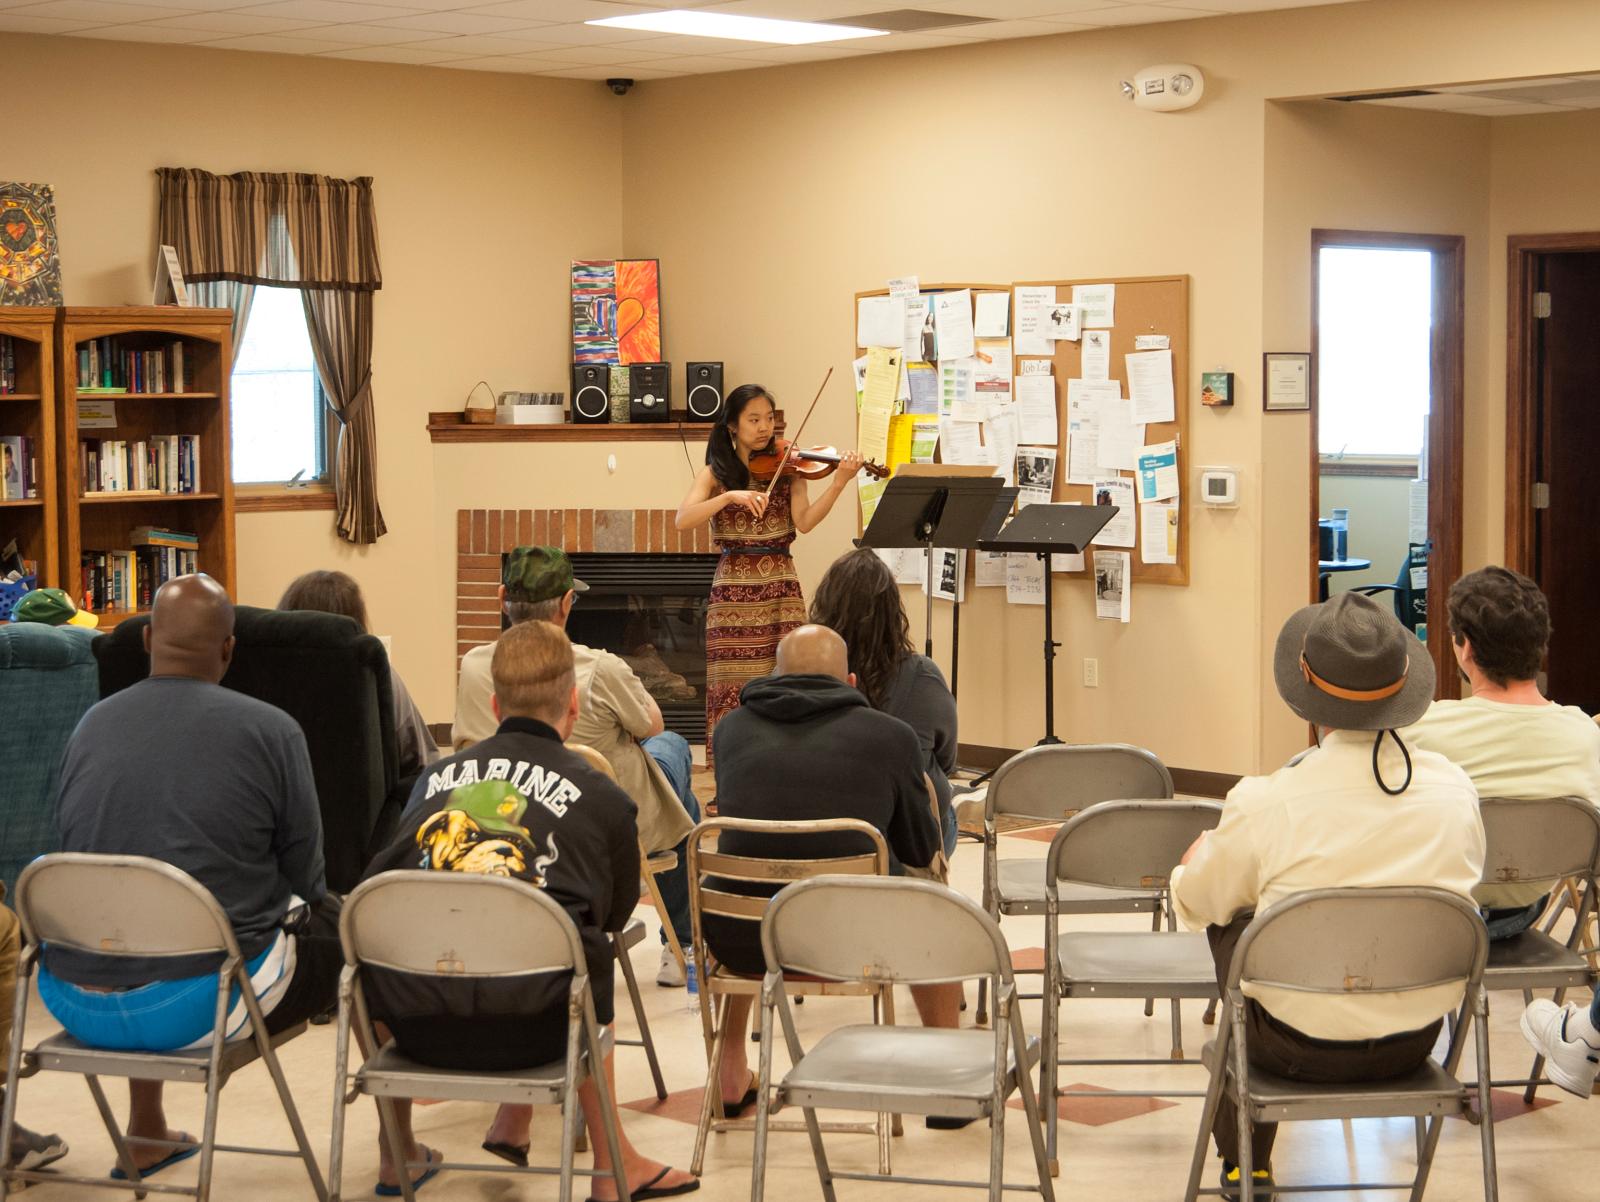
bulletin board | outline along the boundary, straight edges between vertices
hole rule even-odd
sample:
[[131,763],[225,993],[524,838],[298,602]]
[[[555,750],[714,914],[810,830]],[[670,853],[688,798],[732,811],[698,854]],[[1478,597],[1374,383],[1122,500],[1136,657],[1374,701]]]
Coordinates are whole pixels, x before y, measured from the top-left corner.
[[[1014,287],[1055,287],[1057,303],[1071,302],[1073,285],[1114,284],[1116,288],[1110,352],[1110,378],[1122,383],[1125,396],[1127,387],[1125,355],[1136,351],[1135,335],[1167,335],[1173,359],[1174,422],[1147,424],[1145,444],[1177,441],[1177,466],[1180,483],[1177,564],[1148,564],[1141,562],[1139,546],[1129,549],[1132,580],[1143,583],[1188,586],[1191,506],[1189,415],[1189,279],[1187,275],[1156,277],[1103,278],[1062,281],[1019,281]],[[1067,485],[1067,380],[1080,377],[1080,342],[1059,340],[1053,357],[1016,355],[1018,365],[1025,359],[1051,358],[1056,398],[1060,459],[1052,500],[1093,504],[1090,485]],[[1012,318],[1014,335],[1015,305]]]

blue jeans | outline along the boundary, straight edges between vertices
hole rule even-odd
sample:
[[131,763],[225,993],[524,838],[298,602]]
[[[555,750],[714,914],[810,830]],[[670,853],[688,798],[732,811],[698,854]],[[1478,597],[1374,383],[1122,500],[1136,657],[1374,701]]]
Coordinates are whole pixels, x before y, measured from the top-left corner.
[[1545,909],[1548,900],[1548,895],[1524,908],[1494,909],[1481,910],[1491,942],[1514,937],[1532,928]]
[[[692,790],[693,759],[689,744],[680,734],[667,731],[644,740],[640,745],[661,768],[694,823],[700,821],[700,808]],[[692,931],[687,876],[687,837],[674,848],[678,861],[676,867],[658,877],[657,882],[678,940],[687,952],[691,941]],[[664,930],[660,941],[667,943]]]

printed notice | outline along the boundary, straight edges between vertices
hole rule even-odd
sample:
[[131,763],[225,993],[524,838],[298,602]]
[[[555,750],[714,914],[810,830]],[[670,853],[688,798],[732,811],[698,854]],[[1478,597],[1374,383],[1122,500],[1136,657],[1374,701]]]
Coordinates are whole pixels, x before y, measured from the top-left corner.
[[964,359],[974,355],[974,336],[971,291],[966,289],[934,294],[935,327],[939,353],[944,359]]
[[1047,375],[1023,375],[1015,378],[1015,394],[1020,423],[1019,437],[1026,443],[1053,444],[1059,442],[1054,379]]
[[1006,556],[1007,562],[1007,600],[1008,604],[1043,605],[1046,576],[1043,561],[1034,553],[1011,553]]
[[975,311],[974,332],[976,337],[1005,338],[1009,333],[1009,316],[1010,294],[1005,292],[980,292],[975,295]]
[[858,303],[857,345],[864,348],[879,347],[901,348],[903,341],[905,310],[903,302],[897,298],[884,296],[862,297]]
[[1114,325],[1114,316],[1116,284],[1073,285],[1072,301],[1083,308],[1082,324],[1084,328],[1108,328]]
[[1095,481],[1093,488],[1094,504],[1102,506],[1117,506],[1118,512],[1091,541],[1092,545],[1133,548],[1136,544],[1136,518],[1134,488],[1131,480],[1121,477],[1107,477]]
[[1177,497],[1179,493],[1179,478],[1177,468],[1177,443],[1173,440],[1144,446],[1138,457],[1138,483],[1139,501],[1144,502],[1162,501]]
[[1174,421],[1173,359],[1171,350],[1158,350],[1125,355],[1129,398],[1133,407],[1133,420],[1137,424]]
[[1175,501],[1140,504],[1140,553],[1144,564],[1176,564],[1178,560],[1179,505]]
[[1130,555],[1126,552],[1095,551],[1094,559],[1096,618],[1128,623],[1131,618],[1131,604]]
[[1057,289],[1052,285],[1040,286],[1019,286],[1014,289],[1016,318],[1015,343],[1015,354],[1041,356],[1053,354],[1054,345],[1043,333],[1044,309],[1055,302]]
[[1085,329],[1082,334],[1080,371],[1082,379],[1102,382],[1109,379],[1110,355],[1110,333],[1106,330]]

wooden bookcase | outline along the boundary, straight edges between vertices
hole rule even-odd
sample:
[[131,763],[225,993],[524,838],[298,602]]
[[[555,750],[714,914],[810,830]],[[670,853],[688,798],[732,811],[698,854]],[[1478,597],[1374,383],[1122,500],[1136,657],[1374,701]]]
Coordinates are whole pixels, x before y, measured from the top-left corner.
[[[232,359],[230,309],[159,307],[61,308],[57,313],[60,535],[59,572],[75,595],[79,590],[80,556],[85,550],[108,551],[129,549],[133,527],[147,525],[197,533],[199,568],[236,594],[234,499],[231,477],[229,385]],[[85,493],[80,473],[80,438],[141,440],[155,434],[187,434],[199,436],[200,492],[171,495]],[[183,392],[90,394],[82,399],[115,402],[116,426],[79,431],[79,345],[109,335],[130,349],[159,349],[181,340],[189,379]],[[108,628],[137,611],[101,612],[101,629]]]
[[56,404],[53,350],[56,310],[48,307],[0,307],[0,335],[12,338],[17,370],[16,392],[0,394],[0,436],[23,436],[33,439],[39,497],[0,501],[0,547],[15,537],[23,558],[38,562],[38,585],[48,588],[59,584]]

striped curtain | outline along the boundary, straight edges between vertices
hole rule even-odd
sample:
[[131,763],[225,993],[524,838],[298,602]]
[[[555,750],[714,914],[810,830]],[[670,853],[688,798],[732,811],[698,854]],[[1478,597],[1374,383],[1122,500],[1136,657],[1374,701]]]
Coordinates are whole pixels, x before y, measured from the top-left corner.
[[342,180],[317,175],[244,172],[221,176],[195,169],[159,168],[159,243],[175,246],[187,280],[301,288],[310,338],[325,396],[342,426],[333,471],[337,533],[351,543],[374,543],[386,530],[376,489],[376,430],[371,385],[372,293],[382,286],[370,177]]

